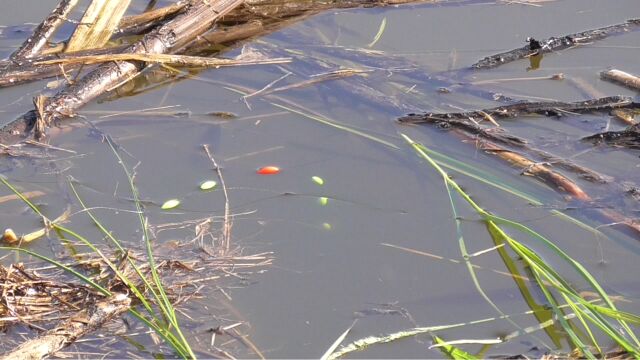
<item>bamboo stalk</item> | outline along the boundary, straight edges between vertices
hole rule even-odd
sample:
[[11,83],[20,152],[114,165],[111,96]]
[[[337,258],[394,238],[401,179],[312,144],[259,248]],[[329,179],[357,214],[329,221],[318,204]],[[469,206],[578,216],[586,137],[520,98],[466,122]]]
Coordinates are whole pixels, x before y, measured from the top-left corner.
[[[412,3],[423,3],[434,2],[434,0],[334,0],[319,2],[315,0],[298,1],[289,3],[277,0],[251,0],[249,6],[239,7],[218,21],[229,26],[223,30],[218,30],[204,34],[196,39],[185,52],[192,54],[206,51],[218,44],[241,40],[271,32],[322,11],[333,8],[343,9],[348,8],[382,6]],[[18,65],[11,62],[0,62],[0,87],[12,86],[26,82],[61,75],[63,71],[58,65],[43,66],[37,66],[32,62],[23,62]],[[133,18],[123,18],[129,25],[121,30],[125,32],[133,31],[132,27],[143,25],[145,29],[156,24],[161,18],[156,18],[144,26],[142,20]],[[76,53],[89,54],[111,52],[119,52],[120,48],[116,48],[111,51],[107,49],[95,49],[88,52],[81,51]],[[180,6],[171,9],[165,8],[158,9],[159,12],[167,12],[167,18],[172,10],[179,11],[185,9]],[[48,60],[54,57],[44,57],[37,60]],[[75,68],[70,65],[65,71]],[[57,51],[62,50],[63,46],[59,46]],[[46,50],[42,53],[49,54]]]

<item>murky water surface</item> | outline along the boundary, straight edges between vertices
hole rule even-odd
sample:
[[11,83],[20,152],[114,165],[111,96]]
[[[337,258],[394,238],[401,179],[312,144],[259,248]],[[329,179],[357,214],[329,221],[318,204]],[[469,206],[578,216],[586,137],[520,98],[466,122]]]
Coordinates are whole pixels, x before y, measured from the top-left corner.
[[[210,329],[243,321],[240,329],[268,358],[318,358],[353,321],[356,313],[372,309],[393,309],[395,315],[374,314],[360,318],[346,341],[421,326],[456,324],[500,315],[481,297],[462,259],[448,194],[439,175],[401,140],[400,132],[542,202],[540,207],[452,170],[455,178],[485,209],[533,227],[586,266],[611,294],[625,296],[622,309],[639,313],[638,235],[628,234],[593,215],[589,205],[571,203],[560,194],[442,130],[426,126],[401,126],[393,120],[411,110],[448,111],[496,106],[492,100],[476,96],[465,89],[480,89],[522,99],[553,99],[574,101],[600,95],[638,95],[634,92],[599,79],[598,72],[611,66],[640,74],[638,59],[639,31],[624,34],[575,49],[545,56],[539,69],[532,70],[525,59],[488,71],[470,72],[465,68],[484,56],[521,46],[526,37],[546,38],[604,26],[640,16],[638,1],[559,0],[531,5],[480,2],[450,3],[326,12],[243,45],[270,56],[293,56],[290,65],[200,70],[189,79],[139,84],[137,96],[104,98],[82,109],[84,119],[66,123],[49,142],[72,153],[51,150],[51,159],[2,158],[1,173],[24,191],[40,190],[47,194],[34,200],[53,218],[70,203],[74,212],[80,209],[66,182],[73,178],[84,201],[127,245],[141,247],[139,228],[125,177],[111,149],[100,139],[109,135],[128,155],[124,160],[135,169],[135,179],[152,226],[215,216],[214,231],[218,236],[224,207],[223,191],[199,192],[199,182],[217,178],[201,144],[208,144],[221,168],[227,185],[233,218],[232,244],[246,255],[273,251],[273,266],[244,270],[219,282],[204,283],[200,297],[184,308],[184,324],[195,347],[204,358],[212,354]],[[614,177],[618,183],[640,184],[638,151],[596,148],[576,140],[609,127],[615,130],[624,126],[606,115],[566,116],[561,118],[523,117],[501,123],[507,130],[530,140],[538,147]],[[520,315],[529,309],[513,280],[494,271],[507,271],[499,255],[495,251],[473,258],[479,283],[490,299],[522,328],[538,324],[532,315]],[[0,1],[0,54],[6,58],[57,1]],[[341,67],[368,70],[366,74],[246,99],[230,87],[252,93],[289,72],[293,73],[274,86],[292,84]],[[369,348],[352,357],[440,358],[438,350],[428,348],[431,339],[424,337]],[[486,349],[484,356],[570,350],[565,341],[557,348],[541,330]],[[0,109],[3,120],[12,119],[31,107],[31,98],[48,84],[44,81],[1,90]],[[493,241],[468,205],[455,200],[469,254],[494,246]],[[518,330],[504,319],[437,332],[444,339],[493,339]],[[640,207],[612,186],[598,186],[578,180],[603,206],[615,208],[636,218]],[[41,222],[22,204],[14,200],[0,206],[2,225],[23,233],[34,230]],[[175,243],[196,249],[192,227],[157,233],[157,246],[166,256]],[[119,337],[109,347],[118,356],[141,351],[135,344],[152,353],[161,352],[146,335]],[[96,240],[102,237],[83,213],[73,214],[69,226]],[[360,129],[395,148],[313,120],[302,112]],[[52,235],[26,247],[50,255],[64,251],[57,237]],[[603,231],[600,236],[550,213],[555,208]],[[563,72],[566,80],[488,81],[497,79],[551,76]],[[258,176],[255,169],[269,164],[282,168],[279,175]],[[180,208],[164,212],[159,205],[171,198],[181,199]],[[405,251],[382,244],[408,248],[440,256],[444,260]],[[369,47],[384,18],[387,26],[379,41]],[[229,120],[207,114],[227,111],[238,116]],[[153,114],[118,113],[162,107]],[[520,240],[544,252],[536,242],[519,235]],[[222,348],[229,337],[217,335],[216,345]],[[566,266],[549,254],[549,262],[565,270]],[[238,356],[255,356],[237,344]],[[482,346],[466,345],[465,350],[476,354]],[[228,51],[225,56],[239,55],[240,47]],[[539,290],[531,289],[537,301],[543,302]],[[312,176],[322,177],[324,185],[313,183]],[[447,95],[436,90],[443,86],[452,88]],[[587,286],[570,274],[579,289]],[[450,83],[428,79],[434,74]]]

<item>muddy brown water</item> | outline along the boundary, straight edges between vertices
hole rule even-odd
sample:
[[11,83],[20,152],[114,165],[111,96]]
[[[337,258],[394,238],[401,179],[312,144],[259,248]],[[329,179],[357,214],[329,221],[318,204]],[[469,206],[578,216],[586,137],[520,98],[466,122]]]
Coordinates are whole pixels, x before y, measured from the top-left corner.
[[[393,120],[411,109],[450,111],[495,106],[493,101],[464,92],[470,82],[560,74],[586,85],[578,88],[569,81],[540,80],[485,83],[479,88],[522,99],[555,99],[573,101],[586,98],[587,86],[602,94],[637,96],[636,92],[600,80],[596,73],[611,66],[639,74],[640,30],[544,57],[539,69],[531,70],[526,59],[486,71],[471,72],[464,69],[486,55],[523,45],[525,37],[547,38],[622,22],[640,15],[638,1],[560,0],[529,5],[472,1],[326,12],[272,34],[243,44],[246,48],[273,56],[294,55],[291,65],[202,70],[192,78],[154,86],[135,96],[104,98],[85,107],[82,114],[130,154],[125,161],[136,166],[136,181],[152,225],[222,215],[224,204],[222,191],[199,192],[200,181],[217,178],[200,144],[209,144],[224,173],[234,218],[232,243],[246,254],[273,252],[274,264],[216,282],[205,283],[200,297],[184,307],[183,326],[200,356],[211,357],[211,328],[243,322],[239,329],[269,358],[318,358],[353,321],[356,312],[391,304],[412,316],[371,315],[360,318],[346,341],[421,326],[445,325],[499,316],[479,295],[465,266],[382,246],[383,242],[460,260],[461,255],[449,199],[440,177],[399,138],[400,132],[540,200],[541,207],[453,171],[456,180],[487,210],[524,223],[545,235],[588,268],[610,293],[627,298],[621,308],[638,314],[640,291],[637,283],[639,239],[594,216],[588,205],[572,203],[556,192],[440,130],[426,127],[399,125]],[[66,183],[70,177],[78,181],[81,194],[110,229],[131,246],[140,246],[140,233],[125,177],[111,150],[83,120],[67,123],[49,140],[52,145],[75,151],[77,155],[51,151],[52,159],[3,158],[0,162],[1,173],[23,190],[41,190],[47,194],[35,201],[53,218],[69,203],[79,210]],[[613,130],[623,126],[603,114],[555,118],[523,117],[502,123],[506,129],[557,155],[567,157],[628,184],[640,184],[639,152],[593,147],[576,140],[610,126]],[[5,58],[54,5],[55,1],[0,1],[0,54]],[[529,309],[512,280],[489,270],[477,270],[479,282],[492,301],[522,327],[537,325],[534,317],[521,314]],[[224,86],[260,88],[291,71],[279,84],[289,84],[342,66],[371,70],[367,77],[355,77],[282,92],[279,98],[255,96],[246,101]],[[422,337],[372,347],[351,356],[373,358],[441,358],[442,353],[428,349],[430,339]],[[542,330],[486,349],[485,356],[570,351],[566,339],[556,348]],[[112,336],[107,330],[109,357],[122,357],[129,353],[172,357],[167,347],[154,345],[148,335]],[[48,84],[44,81],[1,90],[0,112],[4,121],[13,118],[31,107],[31,98]],[[518,330],[504,319],[438,332],[443,339],[492,339]],[[456,199],[456,206],[463,223],[463,232],[470,254],[494,246],[485,229],[464,203]],[[272,105],[284,99],[396,145],[397,150]],[[1,224],[23,234],[38,227],[40,221],[20,203],[13,201],[0,206]],[[603,206],[616,208],[633,217],[639,215],[640,205],[612,188],[580,182]],[[399,101],[403,108],[373,103],[349,92],[348,84],[364,84]],[[167,254],[169,243],[189,244],[193,229],[159,233],[156,247]],[[102,238],[86,216],[75,213],[68,226],[94,239]],[[64,251],[54,235],[27,246],[32,250],[51,255]],[[497,252],[473,258],[473,263],[491,269],[507,271]],[[553,215],[551,209],[558,209],[602,231],[600,236]],[[425,74],[440,74],[458,84],[447,95],[437,92],[442,83],[426,81]],[[161,111],[182,113],[178,116],[127,114],[110,117],[106,114],[169,106]],[[94,336],[90,342],[73,346],[69,351],[104,351]],[[255,168],[273,164],[283,169],[279,175],[258,176]],[[545,253],[580,289],[585,287],[560,261]],[[229,346],[239,357],[256,356],[237,341]],[[163,212],[159,205],[171,198],[181,199],[180,208]],[[205,114],[228,111],[238,116],[230,121]],[[384,18],[387,27],[377,43],[369,47]],[[218,335],[215,344],[222,348],[231,337]],[[478,353],[480,345],[465,345],[467,352]],[[311,180],[312,175],[325,179],[322,187]],[[240,47],[228,50],[226,57],[240,54]],[[326,206],[319,203],[318,197],[328,197]],[[137,1],[133,8],[141,9],[145,2]],[[536,248],[535,241],[518,236]],[[12,254],[2,261],[17,261]],[[63,28],[60,39],[72,29]]]

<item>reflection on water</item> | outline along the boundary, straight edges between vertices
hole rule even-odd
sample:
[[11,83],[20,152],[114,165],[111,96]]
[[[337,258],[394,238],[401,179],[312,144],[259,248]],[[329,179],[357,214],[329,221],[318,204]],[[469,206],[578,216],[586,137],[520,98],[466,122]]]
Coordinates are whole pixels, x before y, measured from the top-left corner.
[[[526,99],[548,98],[574,101],[584,97],[574,86],[560,80],[488,82],[492,79],[521,78],[531,69],[543,76],[561,72],[607,94],[637,94],[598,80],[597,71],[610,65],[612,55],[631,72],[640,72],[636,51],[628,48],[639,41],[636,31],[591,46],[548,55],[540,68],[542,55],[531,56],[525,72],[526,60],[483,72],[468,72],[464,68],[483,56],[521,45],[527,33],[544,38],[624,21],[637,9],[636,1],[569,0],[543,3],[541,7],[498,4],[454,6],[428,5],[327,12],[255,41],[251,46],[270,54],[295,56],[290,65],[204,70],[176,78],[169,72],[150,73],[119,93],[87,106],[83,113],[100,131],[116,140],[132,166],[150,224],[157,226],[214,217],[212,236],[218,239],[225,198],[219,187],[204,193],[197,186],[216,177],[201,144],[209,144],[224,173],[233,219],[233,244],[246,255],[274,251],[274,266],[234,274],[200,288],[200,297],[183,307],[185,329],[204,358],[217,348],[238,335],[219,330],[242,321],[241,331],[269,358],[319,357],[355,319],[359,319],[348,340],[421,326],[444,325],[496,317],[496,310],[481,298],[463,261],[449,198],[440,176],[424,165],[397,135],[400,131],[459,162],[449,172],[485,209],[523,222],[547,236],[586,266],[612,293],[625,296],[624,310],[637,311],[637,240],[605,225],[598,235],[549,211],[558,209],[595,227],[603,223],[585,215],[592,204],[573,205],[557,193],[456,138],[455,133],[429,127],[400,126],[393,120],[411,109],[445,112],[489,107],[497,104],[486,94],[501,94]],[[96,214],[128,244],[138,247],[140,235],[124,176],[112,152],[86,123],[77,120],[51,138],[53,145],[76,153],[49,152],[50,158],[2,158],[6,176],[26,190],[41,190],[46,194],[37,201],[53,217],[70,202],[79,210],[67,187],[69,176],[78,181],[85,203],[100,207]],[[502,127],[559,156],[584,163],[623,182],[640,183],[637,154],[622,151],[594,149],[576,140],[610,124],[607,115],[568,116],[559,120],[528,116],[501,123]],[[501,248],[472,258],[482,290],[523,329],[549,319],[540,290],[504,274],[507,270],[527,276],[513,256]],[[527,354],[532,349],[570,351],[564,334],[553,328],[523,335],[515,340],[483,349],[483,355]],[[355,357],[441,357],[437,349],[427,350],[430,339],[421,336],[412,340],[376,346]],[[493,240],[473,211],[454,200],[470,254],[494,247]],[[504,319],[439,332],[443,339],[488,339],[512,333],[515,327]],[[231,89],[258,90],[270,84],[283,88],[343,68],[367,71],[364,75],[329,80],[264,96],[244,97]],[[175,228],[157,233],[157,251],[170,255],[176,247],[197,252],[195,227]],[[3,91],[2,110],[13,117],[31,105],[30,97],[46,85],[42,82]],[[24,233],[41,225],[23,205],[13,201],[0,208],[4,221]],[[165,354],[145,334],[116,339],[109,347],[126,352],[142,348]],[[580,182],[607,205],[635,214],[637,203],[618,197],[607,203],[609,188]],[[102,236],[81,212],[72,216],[70,226],[99,240]],[[469,176],[475,172],[527,195],[541,206]],[[31,248],[42,253],[64,252],[54,234]],[[244,358],[256,355],[238,340],[230,351]],[[385,31],[373,49],[366,48],[379,29],[382,19],[387,19]],[[176,198],[181,206],[170,212],[160,210],[161,203]],[[277,165],[280,173],[262,177],[255,169]],[[383,139],[378,143],[336,124]],[[17,47],[17,39],[2,39],[3,48]],[[475,88],[459,85],[474,81],[485,84]],[[523,313],[538,306],[538,318]],[[21,25],[6,16],[1,24]],[[471,345],[464,348],[475,353],[482,347]],[[439,94],[444,85],[454,90]],[[87,343],[76,349],[91,349]]]
[[529,60],[530,66],[526,69],[527,71],[536,70],[540,68],[541,61],[543,57],[543,53],[538,53],[533,55],[529,56]]

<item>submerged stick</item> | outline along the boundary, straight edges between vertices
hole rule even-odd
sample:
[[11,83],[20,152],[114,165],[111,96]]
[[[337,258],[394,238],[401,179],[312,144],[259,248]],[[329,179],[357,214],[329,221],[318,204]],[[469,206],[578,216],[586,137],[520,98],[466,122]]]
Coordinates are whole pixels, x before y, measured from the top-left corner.
[[482,142],[480,148],[486,152],[495,155],[504,160],[522,169],[522,174],[535,177],[558,191],[567,193],[578,200],[585,201],[591,201],[590,196],[572,180],[565,176],[553,170],[547,165],[543,163],[538,163],[531,160],[522,155],[489,142]]
[[[564,193],[579,201],[587,203],[593,202],[593,198],[574,181],[561,173],[554,170],[547,164],[538,163],[521,154],[515,152],[491,142],[484,141],[478,146],[488,154],[493,155],[521,169],[521,174],[532,176],[538,180],[546,184],[560,193]],[[630,218],[616,210],[603,207],[594,209],[596,213],[617,224],[623,225],[634,233],[635,237],[640,235],[640,224],[634,219]],[[463,139],[469,142],[476,140],[471,137],[463,133],[459,133]]]
[[615,69],[604,71],[600,74],[603,79],[623,84],[624,85],[635,90],[640,91],[640,77],[632,74],[627,73],[623,71]]
[[478,111],[474,111],[454,113],[437,113],[409,114],[398,119],[399,122],[406,123],[430,123],[447,122],[454,119],[460,120],[479,119],[483,119],[488,114],[495,118],[509,118],[518,116],[522,114],[538,114],[548,116],[560,116],[564,113],[585,113],[597,111],[604,111],[621,108],[630,108],[639,107],[640,104],[633,101],[632,97],[616,96],[607,97],[575,102],[562,102],[558,101],[546,102],[522,102]]
[[[214,1],[199,1],[189,7],[187,11],[166,24],[146,35],[142,39],[125,50],[130,53],[141,53],[155,54],[177,52],[197,36],[207,30],[213,22],[241,4],[244,0],[216,0]],[[69,86],[48,100],[43,113],[47,124],[73,116],[76,110],[105,92],[117,87],[132,78],[145,66],[145,62],[123,61],[105,63],[91,72],[75,83]],[[4,126],[0,131],[0,142],[5,143],[18,141],[26,136],[32,130],[37,118],[36,113],[32,110],[16,120]]]
[[589,43],[593,41],[600,40],[610,36],[619,34],[634,30],[640,26],[640,19],[631,19],[623,23],[558,37],[554,37],[541,41],[530,39],[530,44],[516,49],[486,57],[471,66],[472,69],[487,69],[496,67],[503,64],[526,58],[533,55],[566,49],[577,45]]
[[45,20],[35,29],[33,34],[22,44],[22,46],[11,55],[10,59],[15,60],[32,57],[36,55],[46,46],[57,29],[63,24],[66,19],[66,17],[75,6],[79,0],[62,0]]
[[85,335],[98,329],[117,316],[128,310],[131,302],[129,298],[123,294],[116,294],[86,309],[79,312],[53,329],[48,331],[41,336],[26,342],[22,344],[10,352],[3,355],[0,360],[25,360],[42,359],[52,355]]

